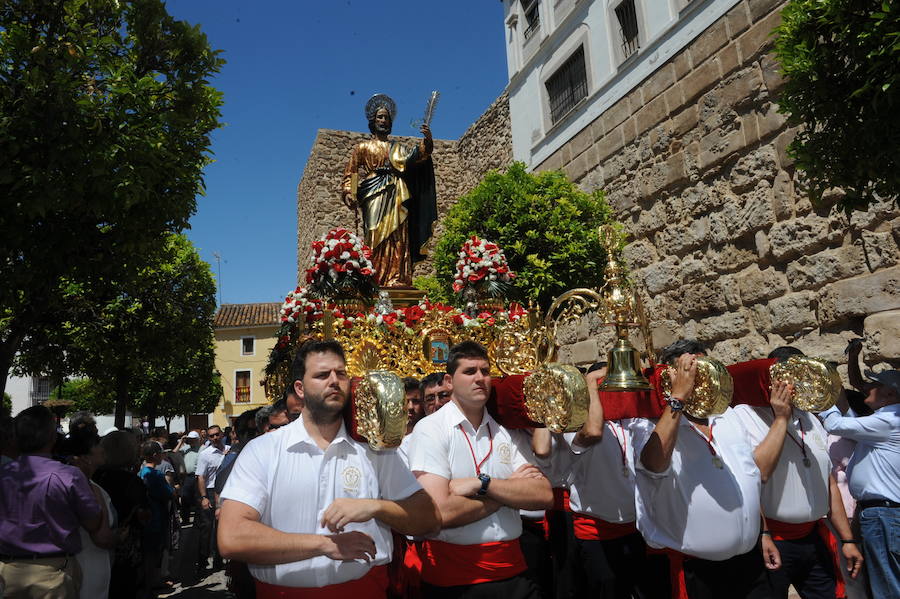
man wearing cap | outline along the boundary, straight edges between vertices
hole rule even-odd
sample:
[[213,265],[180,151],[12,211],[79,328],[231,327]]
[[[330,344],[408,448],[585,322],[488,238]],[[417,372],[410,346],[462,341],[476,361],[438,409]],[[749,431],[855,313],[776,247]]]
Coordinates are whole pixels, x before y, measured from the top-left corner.
[[249,563],[259,599],[324,598],[344,599],[385,598],[388,584],[387,566],[392,554],[391,528],[402,534],[427,534],[438,529],[440,522],[436,506],[393,451],[377,452],[350,437],[341,415],[350,398],[350,382],[341,345],[334,341],[309,341],[299,349],[292,365],[295,391],[303,403],[301,418],[271,433],[257,437],[241,451],[223,491],[224,502],[220,514],[219,543],[224,556]]
[[409,454],[410,469],[439,507],[444,526],[438,535],[424,541],[421,548],[423,596],[461,598],[500,597],[511,599],[538,597],[540,592],[535,583],[523,576],[526,565],[519,543],[522,527],[519,510],[538,510],[552,507],[553,495],[549,482],[521,451],[531,451],[517,445],[508,431],[494,420],[485,408],[491,389],[490,366],[486,349],[477,343],[469,341],[451,347],[445,379],[450,386],[452,400],[439,410],[421,420],[415,428]]
[[[862,555],[856,546],[837,485],[830,473],[831,465],[826,446],[827,434],[814,414],[791,405],[793,386],[782,381],[773,381],[769,407],[739,405],[734,408],[746,430],[763,483],[761,497],[767,530],[780,554],[781,568],[768,570],[768,577],[777,597],[787,598],[790,585],[795,587],[803,599],[831,599],[835,597],[837,576],[834,565],[834,559],[827,541],[829,534],[821,521],[828,515],[842,543],[842,551],[847,560],[850,576],[855,578],[861,569]],[[779,347],[768,356],[785,361],[790,355],[804,355],[797,348]]]
[[900,597],[900,548],[897,544],[897,532],[900,528],[900,370],[887,370],[879,373],[866,372],[871,381],[865,403],[874,411],[872,415],[854,418],[843,416],[848,409],[845,399],[820,415],[825,429],[832,434],[855,440],[857,444],[848,467],[850,492],[857,501],[858,516],[870,584],[874,597]]
[[770,597],[762,556],[758,545],[760,529],[760,476],[743,427],[731,408],[708,418],[697,418],[683,412],[693,393],[697,370],[697,357],[690,353],[673,354],[672,387],[661,416],[655,423],[648,419],[638,419],[632,426],[636,492],[637,527],[650,547],[673,550],[672,559],[683,556],[684,583],[690,599],[732,597]]

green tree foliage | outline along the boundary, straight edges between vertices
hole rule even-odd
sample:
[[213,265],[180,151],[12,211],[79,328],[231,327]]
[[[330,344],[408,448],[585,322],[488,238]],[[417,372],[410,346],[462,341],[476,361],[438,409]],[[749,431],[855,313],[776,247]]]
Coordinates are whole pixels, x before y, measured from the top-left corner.
[[416,279],[417,287],[426,290],[434,300],[453,301],[452,285],[459,249],[467,237],[473,235],[495,242],[502,248],[511,267],[517,274],[513,282],[521,300],[533,300],[546,310],[554,297],[571,288],[602,283],[605,254],[597,235],[597,226],[611,222],[611,211],[601,190],[588,194],[579,189],[558,171],[529,174],[522,163],[511,164],[506,173],[491,171],[473,191],[459,199],[444,221],[445,229],[433,252],[436,277]]
[[[123,426],[126,408],[131,407],[151,416],[211,411],[222,394],[214,364],[214,341],[212,323],[215,307],[215,283],[208,264],[201,260],[194,247],[183,235],[173,234],[167,237],[162,247],[150,253],[138,276],[123,283],[104,285],[102,298],[93,294],[92,289],[69,282],[63,286],[63,300],[69,309],[58,332],[43,337],[44,352],[20,354],[21,370],[33,370],[45,362],[65,362],[67,370],[89,377],[93,385],[107,397],[113,398],[117,426]],[[109,406],[101,403],[90,411],[105,413]],[[105,299],[110,287],[117,291],[111,299]]]
[[88,378],[78,378],[63,383],[54,389],[51,395],[51,399],[65,399],[73,402],[72,406],[66,412],[87,411],[96,414],[109,414],[114,410],[115,400],[111,391]]
[[[34,358],[53,354],[49,338],[67,322],[76,327],[68,298],[73,293],[98,299],[103,307],[129,278],[138,276],[148,257],[169,233],[183,230],[196,209],[195,195],[202,191],[202,170],[209,161],[210,132],[217,127],[222,96],[207,83],[223,62],[199,28],[171,18],[161,0],[6,0],[0,7],[0,203],[0,256],[0,371],[7,373],[17,351]],[[44,361],[39,370],[55,372],[59,365]]]
[[803,126],[788,150],[809,177],[811,200],[820,202],[824,191],[833,187],[842,188],[847,194],[840,204],[844,210],[864,209],[878,196],[896,201],[900,194],[900,2],[893,0],[791,0],[782,12],[782,25],[777,29],[776,53],[787,80],[779,102],[781,111],[789,115],[789,123]]
[[2,398],[2,404],[0,404],[0,416],[10,416],[12,411],[12,398],[10,394],[4,391]]

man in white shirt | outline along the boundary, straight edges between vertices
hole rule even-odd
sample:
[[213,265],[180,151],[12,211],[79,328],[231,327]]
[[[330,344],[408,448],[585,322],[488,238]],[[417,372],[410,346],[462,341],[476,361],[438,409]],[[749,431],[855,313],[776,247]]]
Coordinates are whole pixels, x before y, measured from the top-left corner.
[[636,476],[636,507],[637,525],[649,546],[674,550],[686,556],[683,563],[685,585],[690,599],[719,599],[723,597],[757,598],[770,596],[762,555],[758,547],[760,527],[760,478],[746,434],[739,420],[730,408],[720,415],[705,419],[692,418],[682,412],[693,391],[697,369],[696,355],[685,353],[677,357],[672,374],[672,391],[661,416],[655,424],[649,420],[636,421],[632,426]]
[[438,529],[440,522],[436,506],[392,450],[377,452],[350,437],[341,415],[349,399],[349,383],[342,347],[334,341],[311,341],[300,348],[292,366],[296,394],[304,402],[300,419],[252,441],[241,452],[222,493],[224,501],[220,517],[220,546],[224,556],[247,562],[257,585],[257,598],[302,597],[304,590],[318,589],[316,596],[384,598],[387,590],[387,564],[392,553],[391,528],[403,534],[427,534]]
[[857,501],[860,529],[863,538],[867,572],[874,597],[900,597],[900,554],[897,542],[897,532],[900,528],[900,371],[888,370],[877,373],[866,373],[872,381],[865,403],[875,411],[872,415],[854,418],[842,416],[848,409],[845,399],[834,407],[820,414],[825,429],[832,434],[855,440],[857,444],[848,467],[850,492]]
[[[793,386],[782,381],[773,381],[769,407],[736,406],[735,411],[746,430],[763,483],[761,498],[767,530],[780,554],[780,568],[768,570],[768,577],[776,597],[787,598],[790,585],[794,586],[803,599],[831,599],[835,597],[836,575],[831,550],[822,535],[821,520],[830,514],[832,524],[839,537],[852,577],[857,576],[862,564],[862,556],[855,544],[837,484],[830,473],[831,465],[826,446],[827,434],[815,415],[790,405]],[[785,346],[773,350],[768,357],[784,360],[793,355],[803,355],[798,349]]]
[[668,560],[663,554],[648,555],[645,541],[636,528],[634,456],[632,450],[631,418],[606,421],[597,388],[606,373],[606,366],[588,371],[586,377],[590,401],[587,420],[578,432],[565,434],[573,461],[568,477],[569,503],[573,519],[576,554],[587,593],[592,597],[615,599],[666,597],[670,595]]
[[200,504],[198,519],[199,549],[198,568],[201,572],[209,567],[208,558],[212,556],[213,562],[212,567],[215,571],[222,568],[222,558],[218,550],[216,540],[216,526],[214,496],[214,490],[216,473],[228,450],[224,442],[224,433],[219,425],[212,425],[206,429],[209,446],[201,450],[197,458],[196,468],[197,482]]
[[518,541],[522,528],[519,509],[536,510],[550,508],[553,499],[551,485],[535,466],[529,463],[506,429],[498,424],[485,409],[491,387],[490,366],[486,350],[476,342],[466,341],[451,348],[444,382],[451,387],[451,401],[416,425],[410,450],[410,466],[419,481],[438,506],[444,523],[441,532],[421,545],[423,596],[460,598],[500,597],[511,599],[538,597],[539,590],[533,582],[522,575],[526,567]]

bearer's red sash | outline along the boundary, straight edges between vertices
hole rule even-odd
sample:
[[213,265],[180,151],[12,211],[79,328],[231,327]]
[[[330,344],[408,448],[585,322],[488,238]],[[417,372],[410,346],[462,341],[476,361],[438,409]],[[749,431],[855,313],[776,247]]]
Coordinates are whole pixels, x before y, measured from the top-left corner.
[[422,578],[423,582],[442,587],[477,584],[508,579],[525,571],[527,567],[517,539],[510,541],[505,541],[471,545],[463,545],[448,543],[436,540],[426,540],[421,543]]
[[577,539],[590,541],[591,540],[611,540],[623,537],[637,532],[635,522],[621,523],[612,523],[582,514],[572,512],[573,520],[574,534]]
[[767,518],[766,523],[771,534],[771,538],[776,541],[793,540],[804,538],[811,534],[816,527],[817,521],[802,523],[788,523]]
[[322,587],[291,587],[269,584],[256,580],[256,599],[326,599],[367,598],[383,599],[387,597],[388,577],[388,569],[386,565],[372,567],[367,574],[358,579]]

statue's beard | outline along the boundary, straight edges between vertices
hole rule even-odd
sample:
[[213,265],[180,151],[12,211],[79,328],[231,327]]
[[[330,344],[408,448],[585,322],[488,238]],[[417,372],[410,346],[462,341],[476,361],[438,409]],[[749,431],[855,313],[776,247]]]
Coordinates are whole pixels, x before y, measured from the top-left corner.
[[387,135],[391,134],[392,130],[392,123],[379,124],[374,121],[370,123],[370,131],[374,134],[380,134]]

